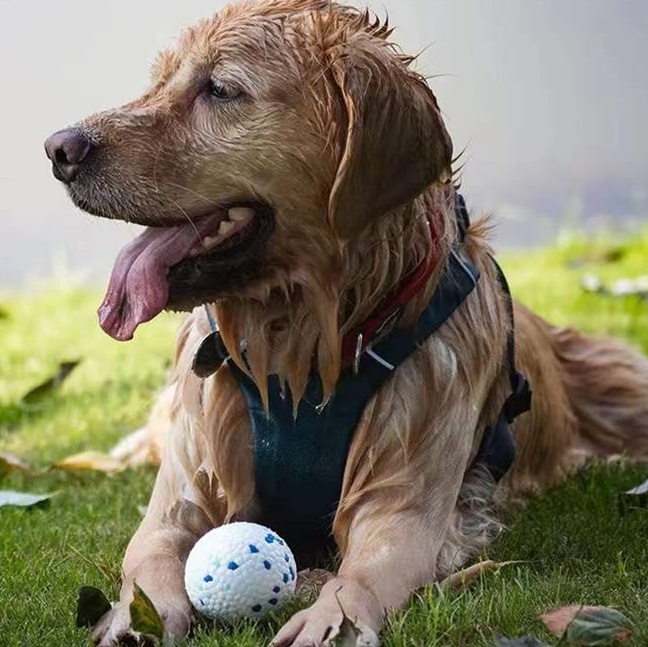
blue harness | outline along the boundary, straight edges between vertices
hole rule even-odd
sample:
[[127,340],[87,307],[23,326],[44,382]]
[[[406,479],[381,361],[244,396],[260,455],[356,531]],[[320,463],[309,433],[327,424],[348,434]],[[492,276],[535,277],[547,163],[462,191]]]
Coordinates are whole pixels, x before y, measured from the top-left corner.
[[[277,375],[270,376],[268,381],[269,411],[265,410],[258,390],[253,380],[230,360],[214,324],[214,332],[203,341],[194,361],[194,371],[203,378],[212,373],[226,361],[245,398],[252,425],[257,498],[262,510],[262,521],[277,531],[293,546],[329,545],[332,523],[340,498],[344,472],[353,433],[370,399],[395,370],[449,319],[475,288],[479,279],[479,271],[460,257],[458,244],[451,253],[446,269],[430,302],[413,329],[392,329],[357,358],[356,366],[343,371],[330,401],[322,405],[323,393],[319,376],[314,370],[294,417],[291,393],[283,393]],[[530,408],[530,389],[524,377],[515,370],[514,334],[510,333],[507,346],[507,358],[512,393],[506,401],[496,424],[486,429],[475,463],[483,465],[498,482],[509,469],[515,457],[515,446],[508,427],[515,417]],[[462,239],[468,225],[468,214],[462,198],[458,195],[457,214]],[[501,284],[508,299],[511,324],[513,315],[509,289],[503,274],[497,265]]]

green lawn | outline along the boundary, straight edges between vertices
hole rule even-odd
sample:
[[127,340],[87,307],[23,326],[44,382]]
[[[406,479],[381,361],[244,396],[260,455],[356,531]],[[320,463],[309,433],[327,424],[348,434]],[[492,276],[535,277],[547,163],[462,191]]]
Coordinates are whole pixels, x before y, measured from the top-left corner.
[[[494,575],[487,575],[462,593],[441,595],[434,587],[417,595],[407,611],[393,617],[383,643],[390,647],[492,646],[495,634],[514,636],[534,634],[555,646],[537,618],[540,612],[557,605],[576,603],[618,606],[636,623],[637,632],[630,646],[648,646],[648,510],[619,515],[616,495],[648,478],[647,469],[596,466],[507,518],[509,529],[485,555],[496,560],[522,560]],[[118,438],[143,422],[154,393],[163,383],[178,317],[165,316],[139,330],[137,341],[124,345],[109,340],[98,328],[94,312],[100,296],[77,287],[53,285],[23,297],[6,292],[0,299],[3,315],[0,319],[0,451],[18,454],[40,469],[81,449],[108,449]],[[0,477],[0,488],[57,493],[49,506],[39,509],[0,508],[0,647],[64,647],[90,644],[86,633],[74,627],[75,596],[80,585],[96,585],[114,596],[114,584],[100,571],[118,573],[124,548],[140,519],[139,507],[146,504],[155,470],[147,468],[110,477],[98,474],[76,475],[52,472],[36,476],[18,474]],[[592,271],[607,279],[648,274],[648,232],[618,246],[603,239],[594,243],[566,241],[552,249],[507,258],[505,264],[516,296],[558,324],[575,324],[589,331],[621,335],[648,352],[648,303],[633,298],[613,299],[582,293],[578,285],[582,276]],[[201,629],[191,647],[266,645],[279,619],[268,625],[248,625],[228,632]],[[25,410],[17,404],[24,393],[52,372],[60,360],[84,359],[61,390],[35,409]],[[613,263],[600,260],[612,249]]]

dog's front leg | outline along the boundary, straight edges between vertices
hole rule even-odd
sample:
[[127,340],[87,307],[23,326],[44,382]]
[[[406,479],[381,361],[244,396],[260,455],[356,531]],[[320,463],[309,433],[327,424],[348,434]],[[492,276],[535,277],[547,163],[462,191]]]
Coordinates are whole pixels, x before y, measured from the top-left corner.
[[365,647],[378,645],[378,637],[385,611],[402,607],[416,588],[435,581],[438,553],[443,537],[443,529],[452,515],[449,510],[442,518],[437,518],[438,526],[431,527],[426,518],[404,514],[359,524],[354,528],[350,546],[337,576],[325,584],[317,601],[313,606],[296,614],[281,630],[272,644],[276,647],[317,647],[331,643],[339,633],[345,616],[356,625],[359,633],[355,634],[355,642],[345,643]]
[[196,541],[215,525],[200,507],[176,495],[176,487],[170,487],[172,479],[167,472],[167,466],[163,460],[147,515],[131,540],[127,549],[123,566],[123,581],[119,602],[99,622],[93,629],[93,640],[102,647],[124,644],[137,644],[137,636],[131,627],[130,604],[133,598],[135,582],[149,596],[164,623],[167,634],[176,639],[184,638],[189,632],[192,622],[192,608],[184,588],[184,564],[189,553]]
[[314,605],[298,613],[283,627],[274,640],[273,647],[318,647],[331,644],[342,629],[345,616],[355,623],[358,631],[351,631],[350,641],[343,644],[367,647],[378,645],[378,637],[385,612],[402,607],[415,589],[433,582],[437,577],[437,562],[448,531],[469,457],[474,421],[463,420],[468,424],[439,435],[440,442],[417,459],[425,461],[425,467],[413,465],[412,490],[419,486],[417,495],[402,493],[408,486],[386,487],[371,493],[358,505],[349,526],[343,560],[337,576],[326,584]]
[[[136,637],[131,627],[130,604],[133,598],[134,584],[140,586],[151,599],[162,619],[168,634],[176,638],[185,637],[189,632],[192,620],[191,606],[184,590],[183,580],[184,570],[184,561],[190,548],[183,550],[183,546],[193,545],[197,539],[188,533],[169,531],[160,529],[139,537],[133,537],[138,543],[131,542],[125,566],[124,577],[119,601],[110,612],[105,615],[93,629],[93,640],[103,647],[121,644],[128,644],[128,640]],[[128,555],[134,551],[147,551],[137,566],[128,569]]]

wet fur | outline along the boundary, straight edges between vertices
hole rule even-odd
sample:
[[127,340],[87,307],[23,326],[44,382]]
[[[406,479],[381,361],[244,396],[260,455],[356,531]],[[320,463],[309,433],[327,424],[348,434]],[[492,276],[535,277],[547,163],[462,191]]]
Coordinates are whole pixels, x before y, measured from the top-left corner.
[[[438,262],[426,289],[407,306],[400,325],[414,322],[433,292],[456,235],[450,144],[433,94],[389,40],[390,29],[367,14],[322,0],[279,0],[236,4],[185,33],[176,49],[159,56],[151,90],[133,104],[88,118],[82,125],[102,147],[102,184],[70,190],[77,203],[93,212],[149,224],[169,222],[228,199],[259,197],[276,209],[277,225],[264,253],[263,275],[225,293],[215,293],[212,307],[231,355],[242,366],[238,348],[245,338],[253,377],[264,394],[267,375],[277,373],[298,399],[315,364],[328,394],[332,392],[341,370],[341,335],[369,315],[377,303],[430,252]],[[493,421],[508,391],[504,352],[509,318],[487,244],[487,223],[478,220],[469,231],[462,252],[482,273],[478,288],[443,327],[397,370],[370,401],[354,433],[333,533],[343,561],[336,577],[324,586],[318,602],[292,619],[276,638],[276,645],[322,645],[334,638],[342,622],[340,604],[365,632],[357,644],[375,645],[385,611],[404,605],[412,591],[458,568],[499,532],[493,501],[531,494],[557,483],[590,456],[624,453],[644,457],[648,452],[648,361],[622,344],[556,329],[520,305],[515,308],[519,368],[528,375],[534,390],[533,410],[514,425],[519,452],[514,468],[497,489],[484,472],[469,470],[485,426]],[[163,458],[148,512],[125,557],[122,602],[95,627],[95,640],[109,646],[130,633],[127,606],[135,579],[155,601],[172,635],[183,635],[190,629],[191,611],[182,584],[183,561],[194,542],[209,528],[236,519],[257,518],[250,422],[240,390],[226,366],[204,381],[191,372],[191,359],[209,327],[202,309],[195,310],[180,328],[173,380],[151,424]],[[230,54],[238,61],[228,72],[255,86],[261,99],[244,114],[226,108],[216,122],[186,98],[199,86],[187,65],[216,66]],[[137,436],[139,452],[146,449],[147,431]]]

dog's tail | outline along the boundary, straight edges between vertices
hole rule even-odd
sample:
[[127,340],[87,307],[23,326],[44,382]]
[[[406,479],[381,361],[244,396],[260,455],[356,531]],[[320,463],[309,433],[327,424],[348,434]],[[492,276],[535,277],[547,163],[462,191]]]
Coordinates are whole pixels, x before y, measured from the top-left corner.
[[552,333],[552,344],[561,365],[566,389],[576,419],[579,436],[583,444],[582,449],[594,456],[625,455],[632,458],[648,458],[648,359],[624,343],[612,339],[586,336],[575,330],[553,328]]

